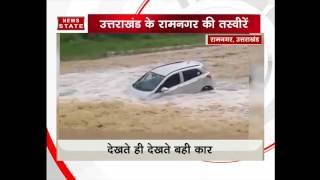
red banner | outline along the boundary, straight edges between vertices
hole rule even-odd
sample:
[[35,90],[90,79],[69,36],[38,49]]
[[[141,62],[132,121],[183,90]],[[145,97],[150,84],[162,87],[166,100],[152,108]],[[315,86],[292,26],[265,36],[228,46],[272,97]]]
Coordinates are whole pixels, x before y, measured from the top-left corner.
[[227,34],[235,33],[239,34],[260,33],[260,15],[252,14],[239,14],[217,15],[213,14],[199,15],[157,15],[153,14],[133,15],[124,14],[114,15],[88,14],[88,32],[91,33],[229,33]]
[[206,39],[206,43],[207,45],[211,45],[234,44],[262,44],[262,35],[207,35]]
[[84,17],[58,17],[58,30],[84,30]]

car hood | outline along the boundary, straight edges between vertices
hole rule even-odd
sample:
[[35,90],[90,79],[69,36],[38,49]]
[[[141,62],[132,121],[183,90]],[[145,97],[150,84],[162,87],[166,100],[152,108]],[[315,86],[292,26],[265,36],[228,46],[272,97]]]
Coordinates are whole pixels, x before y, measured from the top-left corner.
[[129,93],[130,95],[138,98],[144,100],[150,99],[152,94],[153,94],[152,91],[141,91],[137,89],[132,86],[131,86],[129,90]]

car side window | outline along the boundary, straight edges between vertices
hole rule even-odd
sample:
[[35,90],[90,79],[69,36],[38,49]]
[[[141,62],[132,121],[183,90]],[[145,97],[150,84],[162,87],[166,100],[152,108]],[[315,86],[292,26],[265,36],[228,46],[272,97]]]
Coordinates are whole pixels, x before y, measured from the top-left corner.
[[200,70],[196,69],[193,69],[185,71],[182,72],[183,74],[184,81],[187,81],[202,74],[202,72]]
[[162,89],[161,88],[165,87],[170,88],[179,84],[180,84],[180,77],[179,73],[177,73],[171,76],[159,87],[158,92]]

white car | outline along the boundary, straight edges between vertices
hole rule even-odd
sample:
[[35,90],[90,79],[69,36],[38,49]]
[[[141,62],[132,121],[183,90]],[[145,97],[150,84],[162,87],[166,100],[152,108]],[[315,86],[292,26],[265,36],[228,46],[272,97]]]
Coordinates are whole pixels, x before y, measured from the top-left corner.
[[131,89],[131,93],[138,97],[142,99],[152,99],[167,95],[183,93],[195,93],[203,91],[214,90],[214,83],[209,72],[205,69],[202,63],[195,61],[179,61],[181,62],[176,62],[159,66],[151,70],[145,74],[132,85]]

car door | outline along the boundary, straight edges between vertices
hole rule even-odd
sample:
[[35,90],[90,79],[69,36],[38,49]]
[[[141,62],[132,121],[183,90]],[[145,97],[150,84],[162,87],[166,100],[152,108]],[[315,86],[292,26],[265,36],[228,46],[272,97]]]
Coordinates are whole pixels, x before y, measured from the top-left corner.
[[[165,80],[159,87],[156,92],[157,93],[168,95],[173,94],[180,93],[178,92],[179,88],[180,83],[181,85],[181,81],[180,74],[178,73],[176,73],[172,75]],[[168,88],[168,90],[164,92],[161,92],[161,89],[164,87]]]
[[180,89],[185,93],[195,93],[200,92],[204,85],[203,80],[204,74],[198,69],[190,69],[181,72],[183,77],[183,82],[181,85]]

